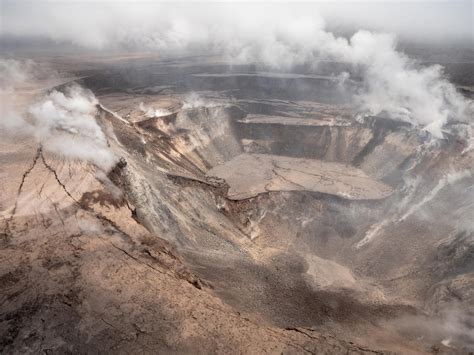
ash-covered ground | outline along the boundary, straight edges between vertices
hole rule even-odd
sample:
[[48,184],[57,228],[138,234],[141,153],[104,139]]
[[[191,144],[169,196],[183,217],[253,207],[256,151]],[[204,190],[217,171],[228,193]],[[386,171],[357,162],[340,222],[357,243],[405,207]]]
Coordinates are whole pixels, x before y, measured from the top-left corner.
[[[467,122],[448,122],[443,139],[433,139],[427,131],[384,115],[362,117],[335,79],[343,63],[323,62],[317,74],[272,72],[252,65],[228,65],[217,57],[191,57],[168,59],[142,54],[133,56],[36,57],[35,62],[56,73],[53,79],[23,81],[14,88],[14,107],[27,118],[21,134],[3,135],[0,145],[1,216],[0,267],[0,348],[2,353],[352,353],[378,352],[415,353],[466,353],[473,350],[474,303],[473,182],[474,151],[470,141],[457,133],[471,128]],[[72,124],[62,119],[65,114],[92,116],[86,125]],[[463,83],[464,94],[468,99],[473,87]],[[27,128],[28,124],[38,128],[33,135]],[[74,85],[92,90],[85,94]],[[58,117],[54,129],[50,117]]]

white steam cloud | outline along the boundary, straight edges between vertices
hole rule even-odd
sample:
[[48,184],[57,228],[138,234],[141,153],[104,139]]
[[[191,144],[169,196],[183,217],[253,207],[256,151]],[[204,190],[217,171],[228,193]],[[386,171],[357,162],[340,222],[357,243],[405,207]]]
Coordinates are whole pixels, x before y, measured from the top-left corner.
[[166,116],[172,113],[168,110],[163,108],[157,108],[155,109],[154,107],[146,106],[142,101],[139,105],[140,112],[141,110],[147,118],[159,117]]
[[449,173],[444,176],[438,181],[437,185],[418,202],[410,206],[406,211],[396,222],[402,222],[410,216],[423,208],[423,206],[427,204],[432,200],[437,197],[440,191],[446,187],[446,186],[454,184],[463,179],[471,176],[472,172],[467,170]]
[[16,91],[27,85],[31,81],[35,80],[35,73],[37,66],[32,60],[23,61],[19,61],[0,58],[0,133],[4,133],[8,134],[15,133],[20,133],[26,129],[27,125],[22,115],[18,113],[18,106],[22,104],[16,95]]
[[[362,84],[354,99],[362,111],[371,115],[385,114],[393,118],[406,121],[427,130],[436,138],[443,138],[443,127],[451,119],[467,121],[469,103],[445,77],[442,66],[421,67],[396,49],[395,35],[376,33],[362,30],[358,31],[348,39],[327,31],[325,23],[315,12],[315,8],[302,5],[294,9],[280,4],[250,5],[180,5],[141,3],[135,7],[125,3],[77,3],[67,6],[63,3],[43,3],[40,7],[6,2],[4,8],[8,14],[2,31],[4,35],[13,34],[17,36],[42,35],[57,41],[65,41],[91,48],[108,49],[127,48],[153,50],[163,55],[194,52],[222,54],[230,63],[260,63],[277,70],[288,70],[295,65],[304,64],[317,68],[318,60],[325,59],[347,62],[352,65],[351,74],[362,79]],[[73,10],[75,14],[74,18],[65,15]],[[438,16],[444,12],[438,9]]]
[[43,145],[44,149],[70,158],[88,161],[106,170],[110,169],[116,163],[116,158],[109,149],[106,138],[100,127],[95,120],[94,116],[97,110],[98,101],[92,93],[78,86],[73,86],[66,89],[65,92],[53,91],[40,102],[32,106],[29,111],[33,118],[32,123],[34,127],[33,133],[37,140]]
[[219,106],[219,103],[213,101],[206,98],[204,98],[197,93],[193,92],[192,92],[186,96],[183,101],[182,109],[190,109],[204,107],[210,108]]
[[[95,118],[98,102],[93,93],[77,85],[69,86],[62,92],[54,90],[32,105],[31,101],[42,89],[38,76],[44,76],[47,72],[41,72],[41,66],[31,61],[0,60],[0,70],[2,74],[1,89],[1,103],[0,136],[23,136],[34,137],[36,141],[42,145],[45,150],[67,158],[84,160],[94,164],[104,170],[108,170],[116,163],[116,158],[108,147],[106,138]],[[29,107],[27,112],[23,112],[25,107]]]
[[[363,85],[354,99],[362,110],[371,115],[387,114],[393,118],[409,122],[414,125],[420,126],[437,138],[443,138],[443,126],[451,119],[467,121],[469,103],[445,77],[441,66],[417,67],[416,63],[397,50],[394,36],[363,31],[358,31],[349,39],[338,37],[324,30],[324,22],[307,19],[285,22],[284,28],[279,25],[272,29],[264,30],[263,37],[248,41],[231,56],[234,60],[242,62],[262,62],[275,68],[288,68],[296,64],[317,63],[321,57],[350,63],[356,73],[362,77]],[[346,74],[347,80],[351,76]]]
[[441,310],[435,315],[431,317],[413,316],[409,316],[398,318],[388,322],[389,326],[394,326],[400,333],[413,337],[417,337],[431,343],[439,343],[448,348],[450,348],[457,353],[469,353],[473,351],[474,347],[474,337],[472,331],[472,326],[474,323],[474,312],[462,308],[455,304]]
[[18,61],[10,59],[0,59],[0,89],[3,91],[11,91],[14,87],[24,83],[32,77],[33,73],[33,68],[35,67],[35,63],[31,60],[23,61]]

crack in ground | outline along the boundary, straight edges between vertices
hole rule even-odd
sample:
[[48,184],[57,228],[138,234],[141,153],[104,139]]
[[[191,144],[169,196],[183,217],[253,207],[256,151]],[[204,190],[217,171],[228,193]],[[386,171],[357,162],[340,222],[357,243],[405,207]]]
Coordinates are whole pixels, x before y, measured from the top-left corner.
[[[69,198],[80,208],[88,212],[93,214],[98,219],[107,223],[114,229],[131,240],[131,237],[125,232],[114,222],[99,212],[97,212],[81,203],[76,199],[72,195],[68,190],[64,183],[60,179],[55,169],[47,162],[43,153],[43,147],[40,145],[37,149],[36,154],[30,167],[23,173],[21,182],[18,189],[17,196],[13,210],[10,218],[6,220],[5,234],[12,236],[10,225],[10,223],[13,219],[18,206],[18,198],[21,193],[26,179],[31,172],[34,168],[40,158],[44,166],[54,175],[55,179]],[[57,207],[55,203],[52,204],[54,208],[64,226],[64,222],[60,215]],[[133,216],[133,211],[129,208],[131,211]]]
[[40,154],[43,163],[46,168],[51,172],[52,172],[55,178],[58,183],[69,197],[76,203],[80,205],[80,204],[71,194],[67,189],[64,183],[60,180],[58,175],[55,169],[49,165],[46,161],[43,152],[42,154],[42,150],[40,150],[39,156]]
[[[126,237],[130,240],[132,239],[128,234],[119,227],[116,223],[105,216],[101,213],[95,211],[91,208],[82,203],[73,197],[59,177],[56,171],[52,166],[47,163],[43,153],[40,150],[40,155],[43,163],[46,168],[51,172],[52,172],[57,182],[62,188],[67,195],[67,196],[71,198],[78,207],[92,214],[97,218],[102,221],[104,221],[110,225],[114,229]],[[55,205],[54,206],[57,212],[57,209]],[[133,216],[133,212],[131,209],[132,214]]]
[[17,190],[17,193],[13,210],[11,216],[7,219],[5,221],[6,226],[5,227],[5,234],[7,235],[11,235],[10,223],[13,219],[16,213],[16,211],[18,207],[18,199],[22,191],[26,179],[31,172],[35,167],[40,156],[42,156],[42,146],[39,146],[33,159],[32,163],[28,169],[22,174],[22,178],[19,186]]
[[30,167],[23,173],[21,182],[18,188],[17,193],[17,197],[19,196],[21,192],[26,179],[28,175],[29,175],[36,165],[37,162],[40,156],[42,156],[42,148],[40,145],[37,149],[36,154],[33,159],[33,161]]
[[[272,169],[272,171],[275,175],[275,176],[280,178],[289,183],[300,188],[305,191],[308,191],[308,188],[289,179],[285,177],[276,171],[276,169]],[[266,187],[265,185],[265,189],[267,189]]]
[[111,245],[115,248],[123,253],[130,258],[139,263],[148,267],[157,272],[171,276],[173,276],[172,275],[164,271],[160,270],[145,262],[141,260],[134,256],[124,249],[121,248],[115,245],[114,243],[110,242]]
[[[327,336],[321,334],[320,337],[316,337],[312,335],[303,330],[306,330],[311,332],[314,330],[306,328],[286,327],[288,328],[284,328],[284,330],[289,331],[293,331],[299,333],[300,333],[313,340],[321,341],[321,337],[326,340]],[[359,346],[350,341],[349,340],[348,344],[358,350],[364,352],[368,352],[376,354],[383,354],[382,352],[374,350]],[[331,338],[336,339],[332,336],[328,336]],[[303,349],[307,351],[309,350],[305,349]]]

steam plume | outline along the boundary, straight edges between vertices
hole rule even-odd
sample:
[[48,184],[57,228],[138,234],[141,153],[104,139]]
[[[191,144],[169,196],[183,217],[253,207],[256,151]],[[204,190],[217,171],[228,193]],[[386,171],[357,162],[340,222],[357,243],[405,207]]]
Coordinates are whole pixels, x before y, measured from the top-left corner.
[[103,4],[75,4],[75,20],[63,15],[70,10],[60,3],[47,3],[36,9],[43,20],[39,22],[31,19],[31,6],[14,6],[7,2],[6,11],[11,12],[1,33],[19,35],[42,35],[54,40],[71,42],[89,48],[109,49],[126,48],[153,50],[163,55],[203,52],[223,55],[231,63],[259,63],[276,70],[289,70],[293,66],[303,64],[312,66],[317,70],[317,63],[322,58],[350,63],[352,68],[346,78],[362,78],[361,86],[353,99],[361,111],[371,115],[385,114],[395,119],[404,120],[429,132],[436,138],[442,138],[445,124],[450,120],[468,121],[468,103],[445,77],[442,67],[437,65],[422,67],[397,50],[395,35],[359,30],[349,38],[338,36],[326,30],[325,21],[315,13],[316,8],[291,10],[282,5],[266,6],[251,5],[234,7],[218,6],[178,6],[144,3],[139,6]]
[[54,90],[29,107],[27,112],[22,112],[23,106],[28,106],[32,98],[30,92],[41,92],[39,78],[48,75],[56,75],[45,71],[39,65],[32,61],[0,60],[0,70],[2,74],[1,89],[1,107],[0,136],[21,136],[34,137],[37,142],[41,144],[45,150],[72,159],[78,159],[88,161],[105,170],[109,170],[115,162],[116,158],[108,147],[105,136],[94,117],[98,102],[93,93],[76,85],[68,87],[62,92]]
[[144,113],[146,117],[150,118],[157,117],[165,116],[171,114],[171,111],[168,110],[163,108],[158,108],[156,109],[153,107],[146,106],[142,101],[139,105],[139,109]]
[[33,117],[34,135],[38,141],[42,143],[44,149],[71,158],[89,161],[105,170],[109,170],[117,160],[107,146],[107,142],[104,134],[94,118],[98,101],[92,93],[78,86],[71,86],[63,93],[55,90],[38,103],[32,106],[29,111]]

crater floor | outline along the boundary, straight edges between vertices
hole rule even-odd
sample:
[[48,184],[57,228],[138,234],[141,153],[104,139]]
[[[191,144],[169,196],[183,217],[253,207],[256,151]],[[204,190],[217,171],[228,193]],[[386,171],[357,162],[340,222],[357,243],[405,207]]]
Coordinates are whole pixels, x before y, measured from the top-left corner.
[[474,151],[453,135],[434,142],[410,125],[383,117],[360,117],[334,79],[344,64],[326,62],[318,75],[273,73],[251,65],[229,67],[215,57],[165,58],[146,55],[100,58],[39,57],[34,59],[59,67],[66,78],[19,93],[23,109],[53,88],[72,80],[93,91],[99,102],[95,118],[118,162],[110,171],[102,171],[92,164],[45,151],[32,139],[8,136],[0,141],[0,353],[7,353],[271,353],[285,354],[392,353],[469,353],[473,347],[474,272],[472,219],[474,194]]
[[242,154],[223,164],[212,168],[207,172],[207,176],[213,176],[224,179],[229,185],[227,197],[233,200],[241,200],[250,198],[262,193],[273,191],[308,191],[329,194],[352,200],[368,200],[385,198],[392,192],[392,188],[370,177],[361,170],[346,164],[310,159],[288,157],[265,154]]

